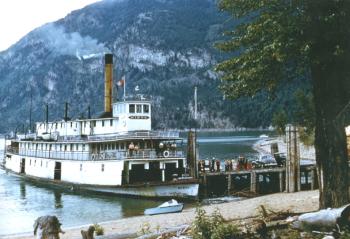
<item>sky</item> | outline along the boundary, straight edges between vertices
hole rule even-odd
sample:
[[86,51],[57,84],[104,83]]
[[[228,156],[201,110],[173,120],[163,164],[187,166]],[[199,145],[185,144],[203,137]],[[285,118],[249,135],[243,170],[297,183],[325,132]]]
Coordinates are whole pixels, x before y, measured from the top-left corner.
[[100,1],[101,0],[0,0],[0,51],[5,50],[15,43],[32,30],[46,23],[54,21],[64,17],[72,11],[83,7],[92,3]]

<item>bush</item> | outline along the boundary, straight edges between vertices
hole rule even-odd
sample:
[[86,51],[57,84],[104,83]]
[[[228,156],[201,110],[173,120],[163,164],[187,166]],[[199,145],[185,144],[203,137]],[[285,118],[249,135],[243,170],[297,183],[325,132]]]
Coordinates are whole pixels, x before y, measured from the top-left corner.
[[225,223],[224,219],[217,209],[211,216],[208,216],[204,210],[198,207],[196,210],[196,216],[192,226],[191,234],[194,239],[219,239],[240,238],[239,236],[240,232],[237,227],[231,224],[223,224]]
[[96,223],[93,225],[95,229],[95,233],[97,236],[102,235],[104,235],[104,228],[100,225]]

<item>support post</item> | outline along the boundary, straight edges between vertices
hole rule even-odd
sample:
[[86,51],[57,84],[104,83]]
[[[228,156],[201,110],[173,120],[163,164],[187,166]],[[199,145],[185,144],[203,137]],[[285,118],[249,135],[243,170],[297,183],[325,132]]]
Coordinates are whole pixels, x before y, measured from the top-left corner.
[[254,171],[251,171],[250,174],[251,178],[250,185],[250,191],[254,193],[256,193],[257,189],[256,174]]
[[287,125],[286,128],[287,151],[286,174],[286,191],[289,192],[293,192],[300,191],[300,157],[299,138],[298,131],[297,127],[291,125]]
[[208,196],[208,192],[207,188],[208,189],[207,175],[204,171],[203,178],[203,193],[205,198],[209,197]]
[[283,190],[283,173],[281,172],[279,172],[279,192],[282,192]]
[[232,179],[231,174],[228,174],[227,178],[228,176],[227,181],[228,179],[228,188],[227,186],[228,195],[230,195],[231,189]]
[[311,190],[314,190],[315,188],[315,169],[313,169],[310,171],[311,185]]
[[196,132],[190,130],[188,134],[188,138],[187,163],[190,169],[190,176],[194,178],[198,178],[197,161],[196,142]]
[[162,182],[165,182],[165,169],[162,169]]

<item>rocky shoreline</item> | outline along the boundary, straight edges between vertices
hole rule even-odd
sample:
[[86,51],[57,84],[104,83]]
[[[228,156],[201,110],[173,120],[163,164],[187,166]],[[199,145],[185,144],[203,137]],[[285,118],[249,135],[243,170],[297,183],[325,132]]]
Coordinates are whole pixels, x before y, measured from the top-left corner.
[[[212,213],[217,209],[221,213],[225,220],[231,221],[234,220],[240,220],[257,217],[259,216],[258,208],[262,205],[265,207],[275,211],[287,211],[295,213],[300,213],[318,210],[318,190],[312,191],[305,191],[294,193],[279,193],[243,200],[214,205],[202,206],[203,209],[208,213]],[[180,213],[168,214],[149,216],[140,216],[121,219],[120,220],[98,223],[104,228],[105,236],[99,238],[134,238],[141,235],[142,229],[146,226],[150,232],[165,230],[191,224],[195,217],[195,208],[187,209]],[[70,239],[81,238],[80,230],[86,230],[88,225],[72,228],[66,228],[62,224],[62,228],[66,233],[61,235],[61,239]],[[26,234],[1,237],[4,238],[27,239],[36,238],[32,235]]]

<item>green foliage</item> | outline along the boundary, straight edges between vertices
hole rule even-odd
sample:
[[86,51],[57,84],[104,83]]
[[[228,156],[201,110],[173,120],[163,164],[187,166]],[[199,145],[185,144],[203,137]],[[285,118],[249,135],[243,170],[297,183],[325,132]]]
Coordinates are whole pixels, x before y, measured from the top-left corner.
[[192,226],[191,234],[194,239],[218,239],[241,238],[239,229],[235,225],[229,224],[225,224],[222,216],[217,209],[210,217],[206,213],[202,208],[198,207],[196,210],[196,216]]
[[285,135],[285,128],[288,121],[287,115],[284,110],[281,110],[277,112],[273,115],[272,121],[272,125],[276,128],[277,133],[280,135]]
[[151,233],[151,228],[150,223],[147,222],[143,223],[143,224],[140,229],[140,234],[143,235]]
[[[306,42],[300,41],[301,32],[300,27],[303,17],[298,9],[295,1],[284,1],[274,0],[270,1],[260,0],[220,0],[219,5],[221,10],[229,11],[234,17],[246,19],[232,31],[226,33],[229,39],[216,45],[221,50],[227,52],[235,52],[236,56],[218,64],[216,70],[222,73],[222,80],[221,89],[225,95],[231,98],[237,98],[243,96],[253,96],[263,89],[270,91],[276,90],[282,79],[293,78],[298,76],[297,72],[303,72],[305,59],[305,48]],[[289,69],[298,69],[298,71],[292,71]]]
[[96,223],[93,225],[95,229],[95,233],[97,236],[102,235],[104,235],[104,228],[100,225]]

